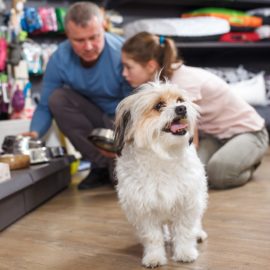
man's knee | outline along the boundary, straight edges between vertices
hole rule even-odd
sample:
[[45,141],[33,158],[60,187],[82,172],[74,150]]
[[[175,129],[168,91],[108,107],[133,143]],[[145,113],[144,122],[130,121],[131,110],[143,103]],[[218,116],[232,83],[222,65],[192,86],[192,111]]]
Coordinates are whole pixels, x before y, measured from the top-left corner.
[[53,111],[61,106],[62,103],[63,105],[63,101],[65,98],[66,94],[64,89],[57,89],[53,91],[49,98],[48,102],[50,110]]

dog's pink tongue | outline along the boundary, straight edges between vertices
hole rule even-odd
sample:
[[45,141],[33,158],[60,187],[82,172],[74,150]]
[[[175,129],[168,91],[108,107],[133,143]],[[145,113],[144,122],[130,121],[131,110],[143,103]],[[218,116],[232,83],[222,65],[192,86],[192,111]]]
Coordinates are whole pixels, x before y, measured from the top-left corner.
[[171,132],[174,133],[175,133],[180,130],[187,128],[188,125],[187,124],[173,123],[172,124],[170,128]]

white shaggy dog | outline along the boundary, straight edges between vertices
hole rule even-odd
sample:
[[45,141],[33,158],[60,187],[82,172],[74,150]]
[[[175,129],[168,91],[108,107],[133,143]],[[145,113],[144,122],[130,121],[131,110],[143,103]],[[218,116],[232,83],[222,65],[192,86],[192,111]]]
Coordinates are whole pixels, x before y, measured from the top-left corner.
[[203,240],[208,236],[201,228],[201,221],[207,202],[207,185],[204,168],[197,156],[195,148],[191,141],[196,120],[197,114],[196,106],[186,98],[186,94],[176,86],[169,83],[154,82],[143,85],[133,94],[124,99],[117,108],[116,121],[115,120],[116,143],[120,150],[116,166],[116,176],[118,181],[117,190],[120,203],[129,221],[135,228],[144,249],[142,264],[147,267],[154,267],[167,264],[163,233],[164,225],[168,226],[171,236],[173,248],[173,260],[184,262],[192,262],[198,257],[197,244],[197,239]]

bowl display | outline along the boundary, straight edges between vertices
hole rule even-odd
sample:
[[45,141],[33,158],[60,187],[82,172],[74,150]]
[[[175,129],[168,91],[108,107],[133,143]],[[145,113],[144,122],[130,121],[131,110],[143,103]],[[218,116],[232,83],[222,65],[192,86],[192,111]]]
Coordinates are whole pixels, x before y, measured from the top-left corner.
[[98,129],[94,129],[88,136],[88,139],[97,147],[103,150],[110,152],[117,152],[117,150],[114,144],[114,131],[110,129],[100,128],[96,128]]

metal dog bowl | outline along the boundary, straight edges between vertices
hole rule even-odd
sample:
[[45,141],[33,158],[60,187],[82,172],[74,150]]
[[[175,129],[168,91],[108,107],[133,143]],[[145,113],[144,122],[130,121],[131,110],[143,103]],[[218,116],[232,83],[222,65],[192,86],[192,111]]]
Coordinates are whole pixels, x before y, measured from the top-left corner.
[[56,146],[52,147],[47,147],[49,151],[51,159],[52,158],[56,158],[65,156],[67,153],[66,148],[61,146]]
[[49,151],[47,147],[39,147],[41,148],[37,148],[29,149],[29,151],[30,161],[31,165],[43,163],[45,163],[49,162],[51,158],[50,155]]
[[114,131],[110,129],[100,128],[96,128],[98,129],[95,129],[89,134],[88,139],[97,147],[103,150],[110,152],[117,152],[117,150],[114,144]]
[[40,140],[35,140],[28,136],[14,135],[10,135],[5,137],[2,146],[2,148],[5,153],[16,154],[29,154],[29,151],[30,149],[34,149],[44,147],[45,143]]

